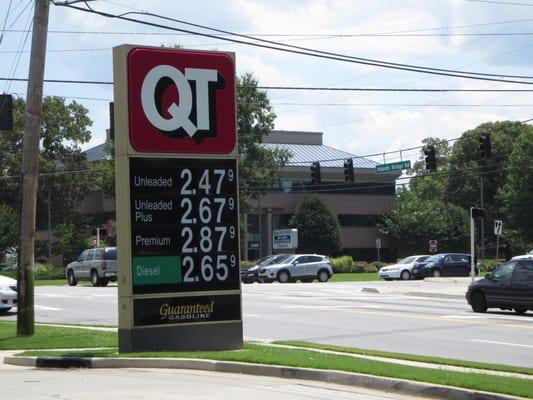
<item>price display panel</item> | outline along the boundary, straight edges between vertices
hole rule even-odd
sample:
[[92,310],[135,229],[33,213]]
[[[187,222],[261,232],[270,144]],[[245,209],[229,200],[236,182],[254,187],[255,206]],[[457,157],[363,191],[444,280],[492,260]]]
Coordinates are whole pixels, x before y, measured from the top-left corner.
[[131,157],[130,161],[130,199],[131,221],[132,273],[133,294],[232,290],[240,288],[238,207],[236,159],[167,159]]

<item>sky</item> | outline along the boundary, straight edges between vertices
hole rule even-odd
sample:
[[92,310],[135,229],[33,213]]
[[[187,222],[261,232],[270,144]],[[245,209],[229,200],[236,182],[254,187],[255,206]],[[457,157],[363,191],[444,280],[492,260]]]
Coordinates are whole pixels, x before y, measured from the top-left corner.
[[[96,0],[88,3],[93,9],[118,14],[134,11],[151,13],[187,22],[291,45],[356,57],[435,68],[483,73],[501,75],[530,76],[533,57],[533,1],[437,0],[377,0],[367,1],[345,0],[226,0],[222,1]],[[179,46],[192,49],[228,51],[236,53],[237,75],[252,72],[261,86],[404,89],[533,89],[531,85],[432,75],[326,59],[256,47],[113,19],[51,4],[45,71],[45,79],[97,81],[113,81],[112,47],[124,44]],[[276,115],[275,129],[323,132],[324,144],[381,162],[418,158],[420,150],[404,150],[422,145],[421,140],[427,137],[453,139],[484,122],[507,120],[525,121],[533,118],[531,93],[447,92],[387,92],[267,90]],[[3,34],[0,43],[0,78],[27,78],[31,37],[27,32],[31,23],[33,0],[0,0],[0,30]],[[90,111],[92,140],[80,146],[84,149],[103,143],[109,125],[108,104],[114,98],[112,85],[95,85],[46,83],[43,94],[61,96],[84,105]],[[197,32],[218,34],[145,14],[128,14],[129,17]],[[0,91],[25,97],[26,82],[0,80]],[[508,78],[532,83],[533,79]],[[86,8],[85,3],[76,3],[78,7]]]

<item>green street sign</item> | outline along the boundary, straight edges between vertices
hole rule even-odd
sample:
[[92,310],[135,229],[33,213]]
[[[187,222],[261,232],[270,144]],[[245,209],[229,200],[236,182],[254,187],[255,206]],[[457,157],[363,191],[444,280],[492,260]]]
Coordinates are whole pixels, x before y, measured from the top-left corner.
[[403,161],[391,163],[376,165],[376,173],[385,173],[394,171],[398,171],[411,168],[411,163],[408,159],[407,161]]

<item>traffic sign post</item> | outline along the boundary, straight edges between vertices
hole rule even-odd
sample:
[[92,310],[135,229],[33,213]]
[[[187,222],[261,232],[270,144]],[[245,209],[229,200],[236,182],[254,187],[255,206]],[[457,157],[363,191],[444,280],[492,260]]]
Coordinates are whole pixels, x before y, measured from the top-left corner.
[[237,149],[235,101],[235,66],[233,54],[131,46],[114,47],[116,184],[118,265],[119,269],[119,352],[220,350],[241,348],[243,343],[242,331],[239,248]]
[[430,240],[429,243],[429,252],[434,253],[436,253],[438,250],[438,241],[436,240]]
[[499,255],[499,239],[502,233],[503,229],[503,221],[501,220],[495,220],[494,223],[494,233],[496,236],[496,263],[498,263]]

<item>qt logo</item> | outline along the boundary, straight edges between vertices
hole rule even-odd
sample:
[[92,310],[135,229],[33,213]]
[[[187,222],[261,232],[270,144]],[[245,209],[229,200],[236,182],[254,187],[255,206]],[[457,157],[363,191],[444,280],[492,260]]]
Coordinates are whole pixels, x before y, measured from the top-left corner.
[[149,70],[144,79],[141,89],[141,102],[144,113],[149,122],[163,134],[172,138],[190,137],[199,144],[205,137],[216,137],[217,122],[216,117],[216,90],[224,89],[224,78],[214,69],[184,68],[184,73],[171,65],[158,65]]

